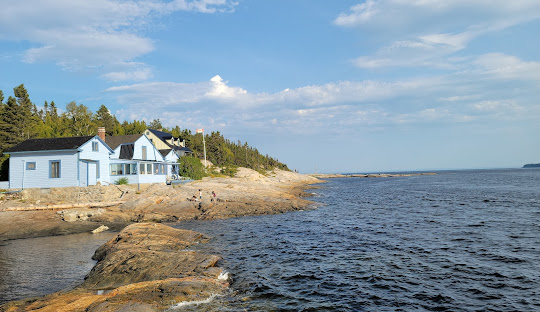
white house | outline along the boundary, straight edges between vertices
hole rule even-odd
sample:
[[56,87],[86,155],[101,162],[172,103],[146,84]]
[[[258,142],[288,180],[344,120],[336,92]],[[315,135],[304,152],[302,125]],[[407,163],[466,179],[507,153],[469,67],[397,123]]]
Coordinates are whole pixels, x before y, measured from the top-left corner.
[[179,178],[178,177],[178,171],[179,167],[178,162],[179,157],[175,150],[171,149],[160,149],[159,151],[162,155],[167,163],[167,179],[171,179],[170,180]]
[[166,159],[160,152],[144,134],[134,134],[136,135],[113,136],[105,137],[105,141],[114,152],[110,157],[110,180],[112,184],[120,178],[127,178],[130,184],[157,183],[166,183],[169,168],[176,163],[176,159]]
[[109,172],[109,157],[114,151],[98,136],[86,136],[82,137],[49,138],[39,139],[29,139],[3,152],[10,155],[9,162],[9,189],[65,187],[94,185],[98,182],[103,183],[109,183],[110,179]]
[[193,155],[193,152],[189,148],[185,146],[185,140],[178,138],[172,136],[172,134],[160,130],[150,129],[145,129],[144,133],[156,147],[159,151],[171,149],[180,157],[188,155]]

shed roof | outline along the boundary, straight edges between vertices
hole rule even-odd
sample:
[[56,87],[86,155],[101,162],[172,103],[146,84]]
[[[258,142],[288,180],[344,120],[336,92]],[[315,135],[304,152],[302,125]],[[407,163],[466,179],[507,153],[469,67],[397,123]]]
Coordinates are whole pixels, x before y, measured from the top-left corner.
[[52,138],[30,139],[22,142],[8,149],[5,153],[23,152],[38,151],[45,151],[68,150],[75,150],[87,142],[95,136],[82,136],[80,137],[72,137]]

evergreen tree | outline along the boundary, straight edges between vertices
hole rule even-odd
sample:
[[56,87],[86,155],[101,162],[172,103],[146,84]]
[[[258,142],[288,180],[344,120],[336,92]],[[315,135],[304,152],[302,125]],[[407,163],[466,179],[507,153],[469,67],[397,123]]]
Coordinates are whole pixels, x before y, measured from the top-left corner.
[[27,91],[23,83],[17,87],[13,89],[15,97],[17,98],[18,110],[17,110],[20,115],[15,125],[19,131],[19,136],[24,139],[27,139],[35,137],[34,124],[36,120],[36,115],[33,114],[33,110],[34,106],[30,99]]
[[117,129],[116,125],[118,122],[115,117],[111,115],[109,110],[107,109],[105,105],[101,105],[95,116],[96,118],[95,123],[96,123],[98,127],[105,127],[106,134],[110,136],[115,135],[118,129]]
[[151,129],[160,130],[158,129],[163,129],[163,127],[161,123],[160,119],[153,119],[148,126]]
[[10,96],[6,104],[2,106],[2,113],[0,117],[0,151],[4,151],[9,148],[23,141],[23,137],[21,134],[21,129],[19,128],[22,123],[23,118],[20,112],[20,108],[17,103],[16,99]]

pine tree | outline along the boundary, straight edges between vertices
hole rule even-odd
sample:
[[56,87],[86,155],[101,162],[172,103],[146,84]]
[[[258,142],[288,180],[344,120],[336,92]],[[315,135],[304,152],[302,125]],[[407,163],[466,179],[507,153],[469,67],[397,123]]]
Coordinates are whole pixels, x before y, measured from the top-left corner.
[[105,105],[101,105],[101,106],[95,115],[95,123],[96,123],[98,127],[105,127],[106,134],[110,136],[115,135],[117,130],[116,127],[116,123],[119,123],[118,122],[115,117],[110,114],[110,112]]

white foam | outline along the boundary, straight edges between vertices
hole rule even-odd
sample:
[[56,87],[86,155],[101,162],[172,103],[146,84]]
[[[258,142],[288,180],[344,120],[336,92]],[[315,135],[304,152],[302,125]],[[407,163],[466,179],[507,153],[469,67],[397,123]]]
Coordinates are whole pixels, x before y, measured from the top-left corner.
[[218,294],[213,294],[208,298],[203,300],[195,301],[183,301],[176,304],[171,307],[171,309],[175,309],[188,306],[195,305],[206,304],[211,302],[217,295]]
[[225,281],[229,280],[229,273],[226,271],[224,270],[219,274],[218,279],[220,281]]

